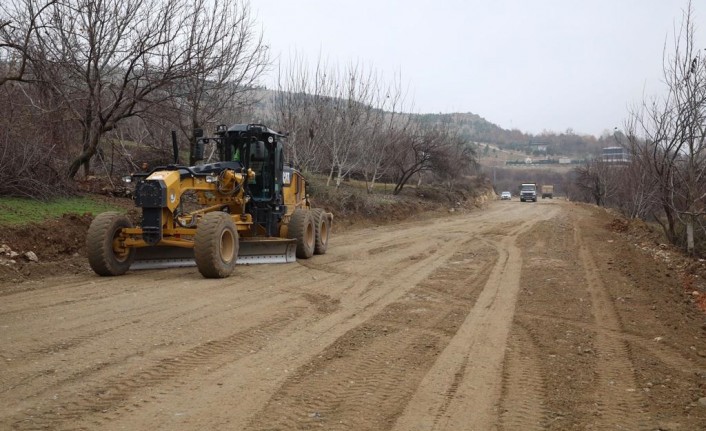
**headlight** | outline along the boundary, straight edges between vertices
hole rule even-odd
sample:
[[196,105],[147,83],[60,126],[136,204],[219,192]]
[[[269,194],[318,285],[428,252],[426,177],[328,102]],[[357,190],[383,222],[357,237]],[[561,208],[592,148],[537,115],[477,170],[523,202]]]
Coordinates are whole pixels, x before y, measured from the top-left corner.
[[218,182],[218,178],[217,176],[209,175],[207,176],[206,177],[206,183],[216,183]]
[[131,183],[132,181],[132,177],[131,175],[127,175],[122,177],[122,181],[125,183]]

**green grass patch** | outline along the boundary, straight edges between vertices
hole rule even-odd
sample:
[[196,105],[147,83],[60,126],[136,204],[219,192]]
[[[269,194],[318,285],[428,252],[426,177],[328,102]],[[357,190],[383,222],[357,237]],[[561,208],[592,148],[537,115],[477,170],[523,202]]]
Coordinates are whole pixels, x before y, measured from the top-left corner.
[[7,225],[18,226],[28,224],[32,222],[40,222],[47,219],[58,218],[65,214],[75,213],[80,214],[89,213],[96,214],[107,211],[113,211],[126,212],[123,208],[116,206],[87,197],[77,197],[61,198],[48,202],[42,202],[37,200],[22,198],[4,197],[0,197],[0,225]]

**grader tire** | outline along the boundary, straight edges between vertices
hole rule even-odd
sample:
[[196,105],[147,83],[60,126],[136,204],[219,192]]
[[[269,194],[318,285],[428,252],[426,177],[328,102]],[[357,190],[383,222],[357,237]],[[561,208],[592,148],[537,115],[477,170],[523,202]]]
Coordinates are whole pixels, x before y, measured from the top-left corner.
[[124,228],[132,228],[133,226],[129,219],[125,216],[116,212],[106,212],[98,215],[91,223],[88,230],[86,240],[87,252],[89,263],[94,272],[101,276],[113,276],[122,275],[128,270],[135,258],[135,248],[122,248],[117,241],[120,231]]
[[311,215],[309,210],[301,209],[295,210],[290,219],[288,230],[289,234],[289,238],[296,239],[297,244],[296,251],[297,258],[306,259],[311,258],[314,253],[315,245],[315,229],[313,217]]
[[315,227],[315,241],[314,254],[321,255],[326,254],[331,226],[331,220],[323,209],[318,208],[312,210],[312,214]]
[[194,240],[194,255],[198,270],[206,278],[226,278],[234,271],[238,254],[239,244],[237,229],[229,214],[222,212],[212,212],[206,214],[198,224]]

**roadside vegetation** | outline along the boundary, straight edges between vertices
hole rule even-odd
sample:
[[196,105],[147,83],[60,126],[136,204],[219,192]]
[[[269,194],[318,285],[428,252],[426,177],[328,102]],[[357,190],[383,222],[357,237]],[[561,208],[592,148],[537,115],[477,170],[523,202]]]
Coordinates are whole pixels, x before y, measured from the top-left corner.
[[55,199],[47,202],[32,199],[8,197],[0,197],[0,226],[7,227],[23,225],[42,222],[48,219],[57,219],[68,214],[96,214],[107,211],[126,211],[124,206],[93,198],[89,196],[74,196]]
[[612,161],[596,157],[574,171],[575,197],[599,205],[617,209],[628,218],[645,220],[659,224],[667,240],[692,255],[706,256],[706,59],[695,37],[695,13],[691,1],[684,13],[681,26],[677,27],[670,44],[665,45],[663,77],[665,85],[664,97],[645,99],[642,104],[632,109],[623,130],[615,130],[613,146],[623,147],[628,160]]

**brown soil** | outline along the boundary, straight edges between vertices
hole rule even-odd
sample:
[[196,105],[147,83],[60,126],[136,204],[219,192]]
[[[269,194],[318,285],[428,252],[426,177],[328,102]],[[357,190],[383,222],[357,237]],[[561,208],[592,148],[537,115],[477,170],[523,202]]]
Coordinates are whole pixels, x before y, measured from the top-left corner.
[[[195,268],[131,271],[123,277],[97,277],[82,263],[86,218],[68,217],[49,230],[44,225],[3,238],[17,251],[39,245],[40,264],[23,263],[28,272],[6,273],[0,284],[0,406],[0,429],[61,429],[428,430],[566,430],[575,429],[694,430],[706,428],[706,315],[699,307],[706,291],[704,262],[687,259],[660,242],[658,233],[641,223],[629,223],[599,208],[555,201],[532,203],[497,201],[480,210],[424,217],[392,225],[336,231],[326,254],[292,264],[239,266],[232,277],[222,280],[203,280]],[[48,277],[38,268],[51,265],[47,256],[66,256]],[[42,245],[39,238],[62,238],[56,246]]]
[[[91,268],[87,264],[86,249],[86,232],[95,215],[89,214],[66,214],[59,218],[31,224],[19,227],[4,227],[0,233],[0,246],[5,245],[20,255],[12,259],[14,263],[8,262],[9,256],[0,254],[0,282],[16,283],[21,281],[40,280],[44,278],[60,275],[84,273]],[[101,199],[114,205],[125,209],[133,220],[137,221],[139,217],[131,199],[94,194],[94,198]],[[38,258],[37,262],[31,261],[24,257],[25,252],[34,252]]]

